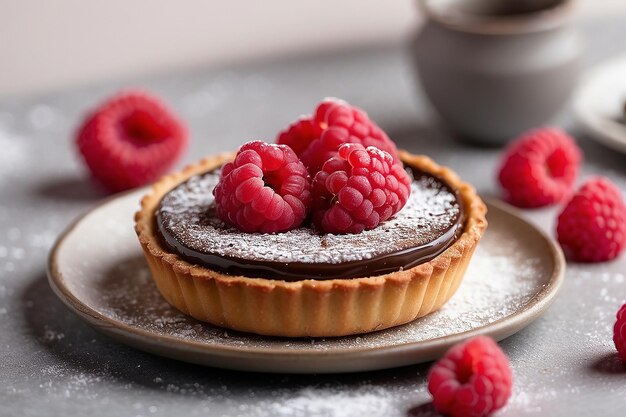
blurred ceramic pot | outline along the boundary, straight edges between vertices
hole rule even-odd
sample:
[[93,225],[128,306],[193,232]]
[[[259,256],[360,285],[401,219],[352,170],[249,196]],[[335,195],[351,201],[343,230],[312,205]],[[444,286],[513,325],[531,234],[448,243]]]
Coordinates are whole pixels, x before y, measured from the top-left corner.
[[461,137],[472,142],[495,145],[503,144],[527,129],[543,124],[555,115],[568,99],[577,81],[582,50],[580,38],[571,24],[573,0],[420,0],[426,19],[425,24],[417,34],[412,45],[412,53],[423,89],[435,108],[451,129]]

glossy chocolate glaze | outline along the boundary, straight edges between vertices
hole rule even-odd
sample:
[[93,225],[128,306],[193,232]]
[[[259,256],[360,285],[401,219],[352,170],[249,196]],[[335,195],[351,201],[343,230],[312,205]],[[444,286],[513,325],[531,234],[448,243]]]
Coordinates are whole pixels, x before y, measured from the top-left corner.
[[[218,177],[218,173],[207,173],[187,180],[164,196],[156,213],[157,228],[164,246],[187,261],[227,274],[292,281],[307,279],[318,280],[374,276],[410,268],[435,258],[452,244],[463,232],[464,218],[457,194],[441,180],[425,173],[413,171],[414,178],[411,197],[405,208],[393,218],[373,230],[354,235],[321,235],[306,227],[275,235],[246,234],[225,225],[216,218],[211,194]],[[412,207],[421,208],[420,215],[412,215]],[[421,197],[431,200],[422,202]]]

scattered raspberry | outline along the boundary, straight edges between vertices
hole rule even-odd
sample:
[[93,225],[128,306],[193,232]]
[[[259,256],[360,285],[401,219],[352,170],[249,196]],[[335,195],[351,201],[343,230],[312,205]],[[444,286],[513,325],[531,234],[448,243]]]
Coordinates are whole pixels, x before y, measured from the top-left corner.
[[511,394],[512,388],[512,373],[507,356],[491,338],[483,336],[479,336],[451,348],[444,357],[434,364],[429,373],[428,380],[428,388],[433,397],[433,404],[439,412],[454,417],[480,417],[488,415],[504,406]]
[[570,259],[583,262],[600,262],[615,258],[623,250],[626,243],[626,206],[619,189],[606,178],[598,177],[586,182],[572,198],[558,217],[557,234],[560,244]]
[[285,231],[298,227],[306,217],[311,201],[311,185],[306,168],[291,149],[284,145],[270,144],[260,141],[254,141],[244,144],[239,150],[234,161],[224,165],[219,183],[213,191],[215,198],[217,215],[223,221],[245,232],[253,232],[272,233]]
[[372,146],[365,148],[361,144],[352,143],[341,145],[336,156],[332,157],[325,162],[322,168],[316,175],[313,182],[313,220],[317,227],[326,233],[358,233],[364,230],[372,229],[398,212],[405,204],[409,196],[411,180],[400,164],[395,164],[392,157],[386,152]]
[[146,92],[130,91],[118,94],[101,105],[85,120],[77,135],[76,141],[80,152],[94,178],[110,191],[115,192],[143,185],[154,181],[168,170],[183,152],[187,143],[187,134],[185,126],[161,101]]
[[394,161],[398,161],[397,150],[395,145],[382,129],[369,119],[366,113],[362,110],[338,99],[330,98],[323,101],[318,105],[314,116],[303,117],[290,126],[287,130],[280,133],[276,143],[285,144],[291,147],[300,157],[312,176],[320,170],[325,161],[336,155],[340,145],[344,143],[358,143],[366,147],[373,146],[385,151],[392,155]]
[[560,202],[570,194],[577,175],[582,157],[581,152],[571,137],[561,130],[553,128],[544,128],[527,132],[509,146],[505,152],[502,164],[499,173],[499,181],[505,191],[505,198],[511,203],[520,207],[539,207]]
[[618,354],[622,361],[626,362],[626,303],[620,309],[617,314],[617,318],[616,322],[614,326],[614,334],[613,338]]

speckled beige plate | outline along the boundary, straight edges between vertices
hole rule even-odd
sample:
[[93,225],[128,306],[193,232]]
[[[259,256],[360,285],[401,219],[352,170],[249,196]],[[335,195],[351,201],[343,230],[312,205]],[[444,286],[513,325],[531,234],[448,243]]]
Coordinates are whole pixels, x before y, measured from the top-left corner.
[[389,368],[427,361],[437,357],[453,344],[477,334],[488,334],[499,341],[522,329],[545,312],[555,297],[563,279],[564,263],[562,253],[556,244],[502,203],[490,202],[488,218],[490,225],[477,250],[460,289],[450,302],[439,311],[406,325],[365,335],[338,338],[294,339],[256,336],[218,328],[187,317],[170,306],[160,295],[152,281],[133,229],[133,216],[144,189],[108,200],[79,219],[61,235],[50,255],[48,275],[53,290],[68,307],[98,329],[121,342],[152,353],[194,363],[238,370],[298,373],[325,373],[362,371]]

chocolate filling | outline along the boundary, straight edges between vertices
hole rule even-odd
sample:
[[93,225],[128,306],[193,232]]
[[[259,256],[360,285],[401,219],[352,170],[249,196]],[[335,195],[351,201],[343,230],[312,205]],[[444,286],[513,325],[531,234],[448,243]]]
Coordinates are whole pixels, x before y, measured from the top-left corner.
[[410,197],[406,205],[396,216],[372,230],[350,235],[319,234],[311,228],[304,227],[278,234],[244,233],[226,225],[216,218],[212,191],[219,179],[219,172],[211,172],[192,177],[167,193],[162,199],[156,214],[157,228],[164,246],[187,261],[227,274],[292,281],[307,279],[318,280],[375,276],[410,268],[433,259],[450,246],[463,233],[464,215],[457,193],[439,178],[423,172],[413,170],[414,179]]

